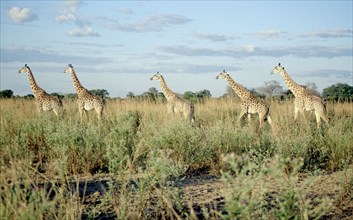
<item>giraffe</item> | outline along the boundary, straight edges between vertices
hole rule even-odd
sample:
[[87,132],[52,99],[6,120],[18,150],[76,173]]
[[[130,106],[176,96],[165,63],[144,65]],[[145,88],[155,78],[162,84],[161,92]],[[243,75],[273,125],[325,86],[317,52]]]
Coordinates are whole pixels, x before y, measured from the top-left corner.
[[27,73],[28,75],[29,83],[32,91],[35,97],[35,101],[37,108],[40,113],[46,111],[50,111],[52,110],[55,114],[57,117],[61,111],[62,111],[63,107],[62,101],[56,96],[50,95],[43,89],[38,86],[36,82],[32,72],[30,68],[26,63],[21,69],[19,69],[18,73]]
[[98,116],[98,120],[102,118],[102,114],[105,107],[105,100],[102,98],[98,96],[92,94],[84,87],[81,84],[77,77],[73,67],[72,64],[67,64],[69,65],[65,68],[64,73],[70,73],[73,80],[74,87],[77,93],[77,100],[79,111],[81,124],[83,120],[83,114],[87,111],[95,109],[96,112]]
[[229,84],[241,99],[241,111],[239,117],[239,123],[241,122],[242,118],[246,115],[248,116],[249,124],[251,119],[251,114],[255,114],[258,113],[259,117],[259,131],[262,127],[264,122],[266,118],[270,125],[272,130],[274,129],[274,125],[270,116],[269,109],[269,105],[263,100],[259,99],[252,94],[247,90],[235,82],[227,71],[223,70],[223,72],[221,72],[217,75],[216,79],[226,79]]
[[300,112],[306,122],[305,111],[310,111],[315,113],[317,125],[317,128],[320,128],[322,118],[328,125],[329,121],[326,111],[326,108],[321,98],[317,96],[313,95],[306,91],[304,87],[296,83],[289,75],[283,66],[282,67],[280,63],[276,66],[275,66],[271,72],[271,74],[280,73],[289,89],[293,94],[295,98],[294,101],[294,107],[295,113],[294,118],[295,122]]
[[166,83],[166,82],[163,77],[158,71],[157,73],[153,75],[150,79],[151,80],[158,80],[160,81],[160,85],[162,89],[163,93],[167,100],[167,109],[168,113],[182,113],[185,119],[193,123],[195,122],[194,108],[194,104],[190,102],[188,102],[184,100],[178,96],[171,90],[169,88]]

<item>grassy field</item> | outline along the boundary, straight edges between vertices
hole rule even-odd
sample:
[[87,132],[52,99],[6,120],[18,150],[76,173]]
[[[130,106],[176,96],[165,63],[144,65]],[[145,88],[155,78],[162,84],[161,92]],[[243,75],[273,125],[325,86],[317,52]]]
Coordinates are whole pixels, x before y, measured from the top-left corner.
[[[108,100],[103,119],[98,121],[95,112],[89,112],[83,123],[80,122],[75,101],[64,100],[65,111],[58,118],[51,112],[39,115],[32,100],[10,99],[0,100],[1,108],[1,144],[0,148],[1,186],[1,208],[0,219],[68,219],[95,218],[106,215],[124,219],[147,219],[153,217],[173,219],[187,218],[192,219],[197,218],[189,205],[184,203],[174,184],[191,176],[209,174],[216,176],[222,183],[224,204],[221,211],[218,207],[202,209],[202,218],[247,219],[306,219],[327,217],[334,218],[339,211],[353,206],[353,103],[327,103],[327,109],[330,120],[329,126],[324,124],[321,129],[317,129],[313,113],[307,113],[308,123],[293,121],[293,103],[289,101],[271,101],[271,116],[277,128],[272,133],[267,123],[262,132],[257,132],[258,117],[254,115],[251,124],[238,125],[239,101],[235,99],[210,99],[195,105],[196,117],[196,125],[191,125],[177,116],[167,115],[166,104],[161,101],[156,103],[145,101],[123,100]],[[317,179],[333,173],[338,184],[330,187],[336,187],[335,195],[322,195],[313,197],[309,190]],[[103,191],[89,195],[81,192],[81,182],[87,187],[91,181],[109,185]],[[347,218],[352,217],[353,213],[348,211]]]

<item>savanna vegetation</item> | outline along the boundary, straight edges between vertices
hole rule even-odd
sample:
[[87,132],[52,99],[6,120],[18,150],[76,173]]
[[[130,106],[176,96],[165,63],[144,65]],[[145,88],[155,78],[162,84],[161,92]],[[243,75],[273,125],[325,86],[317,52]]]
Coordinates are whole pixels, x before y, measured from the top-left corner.
[[[163,99],[145,100],[130,98],[122,100],[108,100],[103,119],[98,121],[94,112],[89,112],[82,125],[79,119],[75,100],[63,98],[65,111],[57,118],[51,111],[41,115],[37,113],[33,99],[0,99],[1,108],[0,185],[0,219],[91,219],[103,217],[123,219],[149,219],[153,218],[178,219],[319,219],[352,218],[353,210],[353,102],[326,102],[330,123],[317,130],[314,115],[307,113],[308,122],[293,122],[293,100],[269,100],[272,118],[277,127],[273,133],[267,124],[262,132],[257,132],[257,117],[253,117],[252,124],[238,124],[239,100],[230,96],[219,98],[206,98],[201,102],[196,102],[196,124],[192,125],[177,116],[168,116]],[[185,201],[186,194],[181,192],[177,185],[191,176],[210,175],[220,181],[210,187],[218,188],[220,200],[197,206]],[[325,180],[331,180],[330,184],[317,186]]]

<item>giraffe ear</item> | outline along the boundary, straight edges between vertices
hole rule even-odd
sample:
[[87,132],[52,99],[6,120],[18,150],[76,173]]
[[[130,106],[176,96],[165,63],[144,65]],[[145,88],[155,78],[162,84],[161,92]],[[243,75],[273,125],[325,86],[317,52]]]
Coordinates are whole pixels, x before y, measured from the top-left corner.
[[279,64],[277,65],[281,67],[281,63],[277,63]]
[[26,63],[25,65],[27,67],[28,67]]

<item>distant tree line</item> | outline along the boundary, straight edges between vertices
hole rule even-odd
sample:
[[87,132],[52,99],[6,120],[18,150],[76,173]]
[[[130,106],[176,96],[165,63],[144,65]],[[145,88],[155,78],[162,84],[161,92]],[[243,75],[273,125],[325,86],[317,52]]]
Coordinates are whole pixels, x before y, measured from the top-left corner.
[[351,86],[347,84],[341,83],[337,83],[337,84],[330,86],[324,89],[322,95],[324,99],[334,101],[353,101],[353,86]]
[[[294,97],[290,90],[284,90],[280,83],[275,80],[264,82],[263,86],[253,89],[247,89],[256,96],[263,98],[267,97],[274,98],[282,100]],[[338,83],[328,87],[324,89],[321,96],[326,100],[331,101],[353,101],[353,86],[343,83]],[[165,99],[163,93],[158,91],[155,87],[151,87],[145,92],[139,95],[135,95],[133,92],[129,92],[126,96],[127,99],[144,100],[148,100],[154,102]],[[211,92],[206,89],[199,91],[195,92],[189,91],[184,92],[184,94],[177,94],[183,98],[195,102],[202,102],[206,99],[212,97]],[[0,91],[0,98],[20,98],[31,99],[35,97],[31,93],[24,96],[14,96],[14,92],[8,88],[4,90]],[[320,94],[317,90],[315,83],[308,83],[302,86],[312,94],[320,96]],[[105,98],[110,98],[107,90],[103,89],[94,89],[89,91],[95,95]],[[61,99],[74,99],[78,97],[76,93],[65,94],[65,95],[55,92],[50,94],[56,96],[57,96]],[[226,92],[222,97],[237,97],[236,93],[232,89],[229,85],[226,88]]]
[[[92,89],[94,90],[90,90],[88,91],[94,95],[101,96],[99,97],[106,98],[110,98],[109,96],[109,92],[107,90],[103,89]],[[77,98],[77,94],[75,93],[71,93],[63,95],[60,95],[56,93],[51,93],[51,95],[59,96],[59,98],[75,99]]]
[[[283,88],[278,81],[274,80],[270,80],[272,81],[268,81],[264,82],[264,85],[259,87],[255,89],[254,94],[261,97],[265,97],[276,98],[281,100],[293,98],[294,96],[290,90],[284,90]],[[306,84],[302,86],[312,95],[320,96],[320,94],[317,90],[317,87],[315,83],[309,82]]]
[[0,98],[12,98],[13,96],[13,91],[9,89],[4,90],[0,91]]
[[[13,91],[9,89],[4,90],[0,91],[0,98],[20,98],[31,99],[35,97],[33,94],[28,94],[24,96],[15,96],[13,95]],[[104,98],[109,98],[109,94],[107,90],[103,89],[95,89],[93,90],[89,90],[92,94],[97,95]],[[55,92],[49,94],[60,98],[61,99],[65,98],[69,99],[73,99],[77,98],[77,94],[76,93],[72,93],[66,94],[65,95]]]
[[[134,93],[130,92],[126,95],[126,98],[130,99],[141,100],[146,100],[146,99],[151,101],[154,102],[158,100],[164,100],[165,98],[164,94],[163,93],[158,91],[155,87],[150,87],[149,90],[139,95],[135,95]],[[194,102],[201,102],[205,100],[207,98],[212,97],[211,92],[205,89],[197,92],[187,91],[183,93],[185,94],[176,94],[180,97],[187,100]]]

